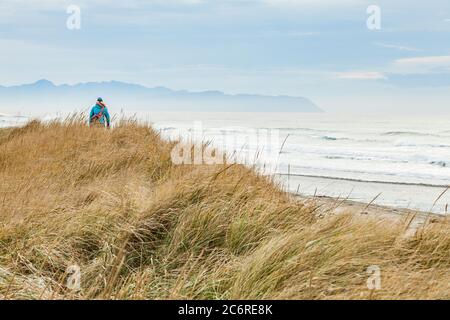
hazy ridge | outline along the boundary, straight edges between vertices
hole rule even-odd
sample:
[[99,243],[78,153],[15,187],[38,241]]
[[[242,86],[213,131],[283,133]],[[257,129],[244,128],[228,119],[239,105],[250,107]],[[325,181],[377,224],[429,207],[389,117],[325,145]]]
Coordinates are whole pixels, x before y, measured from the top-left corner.
[[87,108],[99,96],[103,97],[113,108],[137,111],[141,110],[158,111],[196,111],[213,112],[217,111],[236,112],[323,112],[320,108],[307,98],[286,96],[269,96],[250,94],[240,94],[234,95],[226,94],[220,91],[205,91],[201,92],[177,91],[162,87],[149,88],[144,86],[116,81],[79,83],[74,85],[56,85],[47,80],[40,80],[34,83],[7,87],[0,87],[0,106],[4,111],[16,109],[23,111],[39,108],[51,111],[61,111]]

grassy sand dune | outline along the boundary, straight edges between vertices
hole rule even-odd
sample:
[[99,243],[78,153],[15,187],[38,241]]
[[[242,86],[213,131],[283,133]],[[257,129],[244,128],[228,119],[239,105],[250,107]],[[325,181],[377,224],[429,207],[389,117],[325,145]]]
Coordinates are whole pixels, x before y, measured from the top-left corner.
[[[408,221],[393,222],[344,213],[337,215],[321,215],[313,200],[299,201],[284,193],[271,181],[240,165],[216,166],[174,166],[169,155],[174,145],[164,141],[150,128],[131,122],[123,122],[111,131],[87,127],[75,118],[62,123],[42,124],[34,121],[22,128],[0,130],[0,298],[51,299],[185,299],[369,299],[450,298],[450,235],[448,221],[426,224],[412,237],[404,237]],[[377,265],[381,272],[381,288],[376,290],[367,289],[368,266]],[[80,267],[81,290],[68,289],[67,283]]]

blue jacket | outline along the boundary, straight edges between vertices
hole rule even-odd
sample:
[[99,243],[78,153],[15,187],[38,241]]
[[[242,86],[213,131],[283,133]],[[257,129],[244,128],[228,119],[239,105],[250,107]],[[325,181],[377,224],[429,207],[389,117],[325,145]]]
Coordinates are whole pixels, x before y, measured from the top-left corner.
[[[105,107],[103,110],[103,111],[102,115],[98,121],[102,124],[104,124],[106,119],[106,123],[109,127],[110,123],[110,116],[107,108]],[[90,121],[88,122],[92,123],[93,121],[93,117],[101,112],[102,112],[102,107],[98,104],[96,104],[96,105],[92,107],[90,114]]]

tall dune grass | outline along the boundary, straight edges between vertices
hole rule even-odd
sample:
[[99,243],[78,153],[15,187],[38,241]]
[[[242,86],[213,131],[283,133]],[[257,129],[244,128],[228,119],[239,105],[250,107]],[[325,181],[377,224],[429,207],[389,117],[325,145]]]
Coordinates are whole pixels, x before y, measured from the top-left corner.
[[[272,181],[241,165],[205,166],[177,166],[172,164],[170,154],[173,144],[162,140],[151,128],[129,121],[123,121],[112,130],[88,127],[75,117],[64,122],[41,123],[34,121],[21,128],[0,130],[0,299],[413,299],[450,299],[450,236],[448,220],[427,224],[412,237],[404,237],[407,220],[396,222],[357,216],[347,213],[336,215],[319,215],[317,205],[311,200],[298,200],[281,191]],[[382,273],[380,290],[369,289],[367,267],[377,265]],[[81,286],[78,291],[67,286],[71,266],[79,266],[81,273]]]

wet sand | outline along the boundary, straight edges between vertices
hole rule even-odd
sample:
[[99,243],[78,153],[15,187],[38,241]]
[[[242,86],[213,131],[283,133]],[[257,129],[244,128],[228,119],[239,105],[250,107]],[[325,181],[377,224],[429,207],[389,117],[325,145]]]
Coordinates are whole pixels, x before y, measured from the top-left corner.
[[403,223],[407,226],[406,233],[409,236],[415,234],[416,231],[427,223],[450,222],[449,215],[445,215],[408,209],[405,209],[360,202],[344,199],[320,196],[311,197],[299,196],[295,196],[304,201],[313,201],[319,208],[317,213],[325,215],[345,213],[351,213],[359,216]]
[[[357,203],[368,203],[373,201],[372,210],[374,210],[374,205],[378,205],[380,214],[383,212],[431,212],[443,215],[447,214],[450,207],[450,191],[444,186],[433,186],[383,182],[357,181],[320,177],[285,175],[279,175],[275,177],[280,183],[283,189],[297,195],[309,197],[315,196],[323,198],[334,198],[352,200],[345,203],[353,207],[360,207],[365,205],[358,206]],[[383,210],[380,208],[391,208]]]

